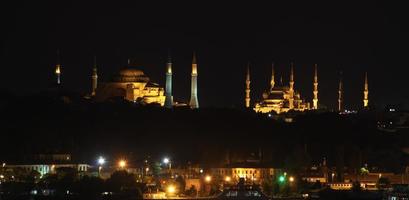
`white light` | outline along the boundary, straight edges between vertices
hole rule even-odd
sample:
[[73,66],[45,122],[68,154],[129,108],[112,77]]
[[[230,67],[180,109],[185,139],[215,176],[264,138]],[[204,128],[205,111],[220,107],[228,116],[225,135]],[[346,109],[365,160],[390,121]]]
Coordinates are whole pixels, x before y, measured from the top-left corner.
[[98,163],[99,165],[103,165],[105,162],[105,157],[104,159],[101,155],[98,159]]
[[164,158],[163,161],[163,163],[168,164],[170,162],[169,158]]
[[199,169],[201,170],[198,172],[203,173],[203,169]]

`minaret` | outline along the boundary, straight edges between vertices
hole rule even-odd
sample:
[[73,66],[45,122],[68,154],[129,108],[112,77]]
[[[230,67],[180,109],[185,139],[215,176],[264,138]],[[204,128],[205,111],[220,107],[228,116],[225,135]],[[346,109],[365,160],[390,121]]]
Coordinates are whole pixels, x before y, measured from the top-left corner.
[[364,108],[367,108],[368,106],[368,100],[369,102],[368,97],[368,93],[369,93],[368,89],[368,85],[367,74],[365,71],[365,78],[364,89],[364,93],[363,91],[364,95],[363,104],[364,104]]
[[190,102],[189,104],[192,109],[196,109],[199,108],[199,104],[197,94],[197,75],[198,77],[197,68],[197,64],[195,52],[193,54],[192,66],[191,83],[191,95]]
[[294,75],[293,62],[291,62],[290,76],[289,89],[289,94],[290,92],[289,97],[290,95],[289,100],[289,109],[293,109],[294,107]]
[[94,64],[92,72],[92,91],[91,95],[94,96],[96,95],[96,91],[98,82],[97,65],[96,60],[96,55],[94,58]]
[[274,68],[274,63],[272,63],[272,72],[270,84],[270,91],[274,88],[275,84],[275,79],[274,75],[275,77]]
[[245,96],[245,106],[246,108],[250,108],[250,63],[248,63],[246,75],[246,80],[245,85],[246,83]]
[[339,82],[338,98],[338,111],[340,111],[340,113],[343,109],[343,86],[342,75],[342,71],[340,75],[341,76]]
[[168,53],[168,57],[166,65],[166,92],[165,107],[168,108],[172,108],[173,106],[172,86],[172,63],[170,53]]
[[317,68],[317,64],[315,64],[314,75],[314,80],[313,87],[314,85],[313,96],[314,96],[313,99],[313,109],[318,109],[318,79]]
[[61,66],[62,68],[61,64],[60,53],[58,49],[57,52],[57,62],[55,70],[57,84],[60,85],[61,83]]

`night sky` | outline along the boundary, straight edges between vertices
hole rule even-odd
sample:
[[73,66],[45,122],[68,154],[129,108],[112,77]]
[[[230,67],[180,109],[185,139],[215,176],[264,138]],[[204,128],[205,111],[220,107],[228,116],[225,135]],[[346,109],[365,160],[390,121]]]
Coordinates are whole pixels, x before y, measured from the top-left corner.
[[334,109],[337,102],[338,73],[342,70],[344,75],[345,95],[345,107],[355,109],[362,106],[362,96],[364,73],[368,70],[370,103],[375,103],[380,106],[391,103],[409,103],[407,69],[409,32],[405,6],[391,3],[377,3],[373,1],[349,4],[319,3],[284,4],[238,3],[201,3],[195,0],[191,3],[157,2],[148,5],[145,1],[112,1],[108,2],[40,1],[24,1],[2,6],[1,13],[2,20],[0,59],[1,73],[0,88],[14,92],[20,95],[38,91],[49,87],[54,80],[53,74],[57,48],[61,50],[62,64],[62,81],[66,87],[79,92],[88,92],[91,87],[90,75],[93,62],[93,55],[97,56],[100,81],[107,80],[131,59],[131,64],[142,68],[152,81],[157,82],[164,86],[166,53],[170,47],[173,60],[174,100],[187,101],[190,95],[191,52],[196,51],[198,63],[198,92],[200,106],[239,107],[244,105],[244,81],[247,62],[251,61],[252,91],[252,101],[261,97],[262,91],[268,87],[272,62],[276,63],[276,80],[282,73],[284,81],[288,82],[290,61],[295,63],[295,87],[305,99],[311,102],[313,74],[313,64],[317,62],[319,69],[319,93],[320,103]]

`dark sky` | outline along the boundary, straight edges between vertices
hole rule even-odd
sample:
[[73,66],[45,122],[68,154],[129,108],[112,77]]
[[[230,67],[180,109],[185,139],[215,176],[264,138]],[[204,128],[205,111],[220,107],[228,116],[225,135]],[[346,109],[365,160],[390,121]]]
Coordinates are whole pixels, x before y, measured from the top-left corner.
[[283,73],[284,82],[288,81],[289,64],[292,60],[295,64],[295,86],[307,100],[311,101],[312,92],[313,64],[317,62],[319,69],[319,94],[321,103],[332,107],[336,106],[338,73],[341,69],[344,75],[345,93],[345,103],[347,108],[356,108],[362,105],[363,73],[368,70],[370,87],[370,101],[381,105],[389,103],[409,103],[407,71],[408,41],[408,23],[403,5],[380,3],[372,1],[348,4],[325,4],[306,1],[302,4],[290,3],[286,4],[236,3],[202,3],[196,0],[191,3],[157,2],[148,5],[145,1],[122,1],[96,2],[52,1],[48,2],[34,1],[27,1],[2,6],[1,50],[0,55],[1,76],[0,81],[2,88],[23,94],[47,88],[54,79],[53,73],[57,49],[61,50],[63,69],[63,85],[76,91],[86,92],[90,90],[90,75],[94,55],[97,55],[101,81],[106,80],[116,71],[126,64],[126,60],[130,58],[133,64],[140,66],[153,81],[164,85],[165,75],[165,57],[170,47],[174,62],[174,98],[178,100],[188,100],[190,93],[190,66],[192,51],[197,51],[199,80],[198,84],[199,100],[201,106],[242,106],[244,102],[244,74],[247,61],[252,62],[252,100],[260,98],[263,90],[268,87],[272,61],[276,63],[277,78]]

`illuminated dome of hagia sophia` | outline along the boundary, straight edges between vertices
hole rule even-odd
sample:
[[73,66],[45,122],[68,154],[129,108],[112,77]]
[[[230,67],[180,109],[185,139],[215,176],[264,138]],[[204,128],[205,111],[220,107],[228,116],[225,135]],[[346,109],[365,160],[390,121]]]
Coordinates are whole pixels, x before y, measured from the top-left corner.
[[114,81],[119,82],[149,82],[149,78],[145,75],[143,71],[135,68],[131,68],[129,67],[119,71],[119,73],[114,77]]
[[145,73],[141,70],[136,69],[132,68],[125,68],[127,69],[123,69],[119,71],[119,75],[122,76],[130,77],[135,76],[143,76],[144,74]]

